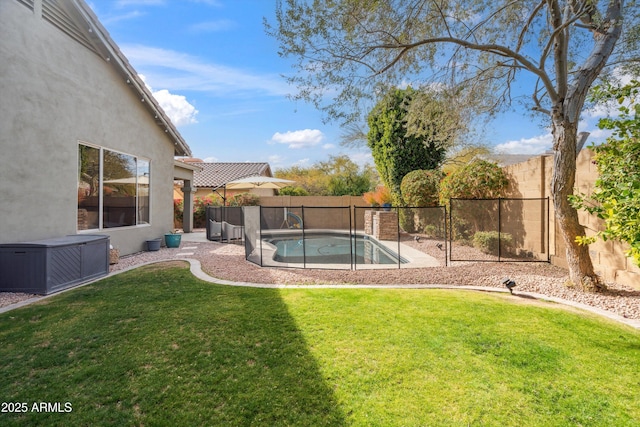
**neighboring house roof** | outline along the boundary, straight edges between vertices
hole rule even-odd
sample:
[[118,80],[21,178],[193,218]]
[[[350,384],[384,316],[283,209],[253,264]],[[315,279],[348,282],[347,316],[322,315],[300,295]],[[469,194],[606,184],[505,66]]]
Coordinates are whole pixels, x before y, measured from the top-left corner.
[[236,163],[201,163],[197,162],[192,164],[199,166],[203,170],[194,172],[194,186],[202,188],[210,188],[214,189],[223,187],[227,182],[251,176],[272,176],[272,172],[268,163],[262,162],[248,163],[250,162]]
[[42,0],[42,14],[45,19],[62,30],[77,41],[103,58],[107,63],[112,65],[117,73],[121,75],[124,83],[130,86],[155,121],[157,125],[163,128],[168,137],[174,144],[174,153],[178,156],[191,156],[191,150],[178,131],[124,55],[88,5],[82,0]]

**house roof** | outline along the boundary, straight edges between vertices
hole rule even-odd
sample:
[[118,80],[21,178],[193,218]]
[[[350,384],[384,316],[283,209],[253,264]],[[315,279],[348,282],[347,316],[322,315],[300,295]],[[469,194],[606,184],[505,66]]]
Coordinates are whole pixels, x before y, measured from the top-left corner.
[[193,184],[197,187],[214,189],[223,187],[227,182],[251,176],[267,176],[271,177],[272,173],[269,164],[264,162],[256,162],[252,163],[248,162],[238,163],[212,163],[198,162],[193,164],[199,166],[203,170],[194,172],[194,180]]
[[105,29],[89,6],[82,0],[44,0],[42,9],[43,17],[83,45],[102,57],[107,65],[111,65],[124,81],[135,93],[158,126],[164,130],[168,137],[174,144],[174,154],[178,156],[191,156],[191,150],[176,128],[127,59]]

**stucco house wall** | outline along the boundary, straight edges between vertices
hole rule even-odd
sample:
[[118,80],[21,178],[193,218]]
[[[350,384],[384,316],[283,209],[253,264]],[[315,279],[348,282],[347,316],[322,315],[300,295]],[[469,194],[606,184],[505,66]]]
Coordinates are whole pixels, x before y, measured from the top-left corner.
[[[109,234],[112,245],[125,254],[143,250],[145,239],[158,237],[172,229],[173,222],[172,201],[174,166],[174,154],[184,154],[178,150],[166,127],[156,121],[145,102],[139,92],[123,76],[115,61],[122,59],[87,47],[42,16],[43,5],[54,7],[60,2],[49,0],[35,0],[31,9],[28,1],[2,0],[0,6],[0,146],[0,243],[22,242],[80,233]],[[77,231],[78,147],[80,141],[150,160],[150,224],[99,230]],[[88,9],[84,3],[68,0],[65,5],[79,5]],[[107,32],[99,26],[91,30]],[[91,28],[92,22],[86,22],[87,28]]]

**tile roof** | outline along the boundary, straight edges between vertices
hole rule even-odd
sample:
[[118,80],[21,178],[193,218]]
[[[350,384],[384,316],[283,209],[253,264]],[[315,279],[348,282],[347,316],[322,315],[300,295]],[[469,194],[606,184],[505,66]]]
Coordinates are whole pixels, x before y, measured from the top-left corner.
[[194,187],[218,189],[223,186],[228,182],[238,179],[253,176],[267,176],[271,177],[272,173],[269,164],[265,162],[259,162],[251,163],[247,162],[237,163],[212,163],[198,162],[193,164],[203,168],[198,172],[194,172]]

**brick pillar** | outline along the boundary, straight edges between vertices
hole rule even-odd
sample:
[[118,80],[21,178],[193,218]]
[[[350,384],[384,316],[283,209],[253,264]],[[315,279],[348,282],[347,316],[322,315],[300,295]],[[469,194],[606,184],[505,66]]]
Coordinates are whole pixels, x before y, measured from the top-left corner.
[[374,230],[374,235],[377,239],[382,240],[398,240],[398,215],[396,211],[378,211],[376,213],[378,217],[377,226],[378,230]]

